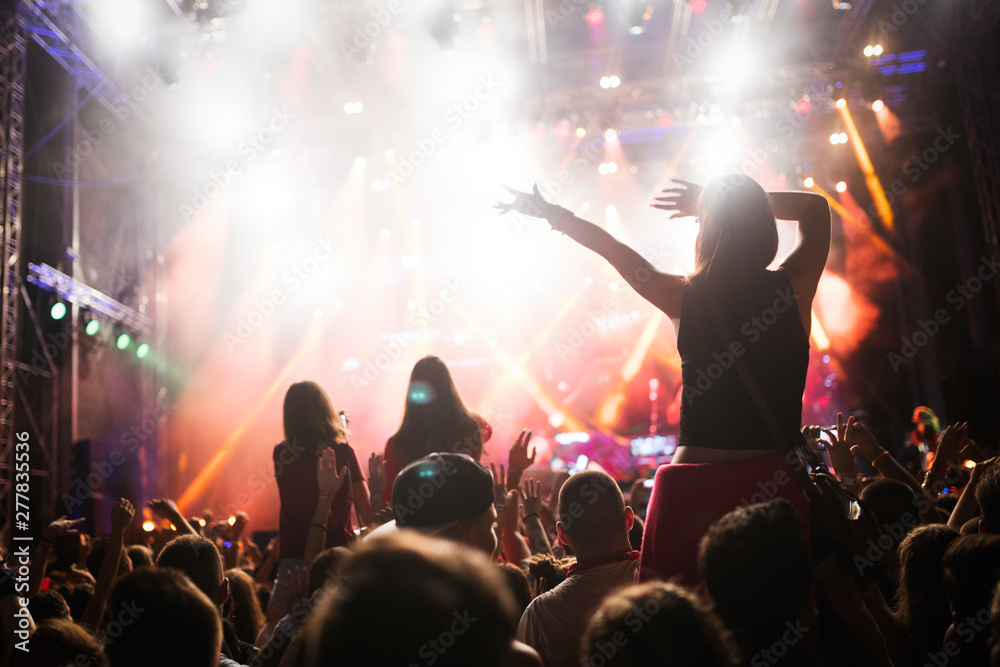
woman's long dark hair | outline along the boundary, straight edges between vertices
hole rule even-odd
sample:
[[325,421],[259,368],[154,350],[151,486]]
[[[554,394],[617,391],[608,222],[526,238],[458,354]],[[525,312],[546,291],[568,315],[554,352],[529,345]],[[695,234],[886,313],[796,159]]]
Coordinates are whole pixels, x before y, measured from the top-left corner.
[[778,237],[775,217],[767,194],[761,186],[750,177],[737,173],[730,173],[713,179],[704,188],[697,205],[700,228],[695,250],[695,270],[687,277],[692,283],[707,280],[738,286],[744,278],[765,270],[774,260],[778,247]]
[[283,425],[285,440],[289,443],[304,447],[309,452],[314,452],[319,444],[347,443],[346,430],[328,395],[316,382],[304,381],[291,385],[286,394],[283,406]]
[[229,579],[231,596],[233,602],[231,617],[237,637],[242,641],[253,644],[260,629],[266,622],[265,616],[261,609],[256,593],[256,587],[252,578],[245,571],[238,569],[230,569],[225,572],[225,576]]
[[447,367],[441,359],[435,356],[426,356],[416,363],[411,374],[407,392],[405,409],[401,425],[393,437],[400,468],[418,459],[435,452],[449,452],[466,453],[478,461],[482,453],[482,437],[478,420],[461,400]]
[[952,621],[948,598],[942,582],[943,560],[945,552],[950,544],[959,537],[959,532],[941,523],[916,527],[912,530],[899,547],[900,577],[896,598],[897,613],[911,640],[920,645],[940,647],[945,632]]

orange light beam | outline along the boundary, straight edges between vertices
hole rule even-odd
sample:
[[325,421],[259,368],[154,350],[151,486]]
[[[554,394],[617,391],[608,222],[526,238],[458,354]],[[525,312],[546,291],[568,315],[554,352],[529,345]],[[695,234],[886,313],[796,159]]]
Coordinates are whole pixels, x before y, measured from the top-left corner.
[[184,491],[177,503],[182,513],[187,511],[189,506],[202,496],[205,489],[232,453],[235,446],[273,396],[283,384],[307,351],[319,338],[332,316],[328,315],[320,322],[314,322],[300,345],[291,358],[258,401],[237,427],[228,437],[216,453]]
[[855,125],[846,103],[837,106],[845,125],[860,167],[865,177],[866,184],[881,218],[889,231],[894,230],[894,217],[883,188],[878,178],[875,174],[872,164]]
[[637,373],[654,339],[664,315],[661,311],[655,309],[635,345],[621,368],[619,380],[616,384],[615,390],[605,397],[598,409],[596,415],[596,421],[599,426],[610,426],[616,422],[620,413],[621,406],[624,401],[626,388],[629,383]]
[[828,350],[830,346],[830,342],[814,309],[811,313],[811,337],[817,348],[822,351]]

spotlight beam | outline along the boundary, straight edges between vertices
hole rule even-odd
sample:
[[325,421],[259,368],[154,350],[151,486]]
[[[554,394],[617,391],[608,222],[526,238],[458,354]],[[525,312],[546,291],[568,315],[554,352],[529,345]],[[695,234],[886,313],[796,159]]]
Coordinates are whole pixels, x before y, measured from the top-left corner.
[[329,314],[321,321],[314,321],[298,348],[261,397],[236,428],[226,439],[223,444],[180,496],[177,504],[182,513],[187,512],[189,507],[203,495],[204,491],[232,454],[235,447],[246,431],[253,423],[311,347],[317,343],[333,316]]
[[860,167],[865,177],[866,184],[875,204],[881,219],[890,232],[894,231],[894,218],[893,213],[882,186],[877,176],[846,104],[838,107],[857,158]]

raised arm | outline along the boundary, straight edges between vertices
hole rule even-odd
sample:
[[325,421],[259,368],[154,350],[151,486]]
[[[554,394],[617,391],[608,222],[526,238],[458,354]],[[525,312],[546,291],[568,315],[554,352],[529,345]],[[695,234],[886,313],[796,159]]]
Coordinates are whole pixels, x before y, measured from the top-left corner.
[[829,253],[831,233],[831,214],[829,205],[823,196],[809,192],[780,191],[768,193],[773,211],[777,219],[798,221],[798,242],[781,266],[786,272],[799,303],[799,309],[806,331],[810,331],[812,302]]
[[603,257],[636,292],[671,318],[680,317],[681,303],[685,282],[684,277],[660,272],[651,263],[630,247],[614,238],[610,233],[598,226],[575,216],[568,210],[546,202],[541,196],[536,185],[530,194],[507,188],[516,198],[509,204],[498,203],[496,207],[503,213],[513,210],[523,214],[548,220],[554,229],[565,234],[578,243]]

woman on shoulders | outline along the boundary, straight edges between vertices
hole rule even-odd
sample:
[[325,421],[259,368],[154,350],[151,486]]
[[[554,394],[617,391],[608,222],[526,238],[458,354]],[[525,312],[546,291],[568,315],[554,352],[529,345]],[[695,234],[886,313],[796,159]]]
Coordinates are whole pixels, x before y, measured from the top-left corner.
[[[553,228],[604,257],[641,296],[679,323],[677,344],[682,361],[682,400],[679,445],[672,464],[661,467],[656,476],[644,536],[640,578],[681,576],[687,584],[697,583],[697,541],[712,522],[760,491],[757,483],[773,484],[773,496],[789,496],[808,532],[808,508],[794,481],[785,452],[801,444],[801,402],[807,368],[812,302],[829,253],[831,222],[830,206],[821,195],[807,192],[768,192],[746,175],[733,173],[716,178],[703,187],[681,180],[653,205],[674,215],[696,216],[701,227],[695,244],[695,270],[688,276],[660,272],[640,254],[599,227],[543,200],[536,187],[532,194],[513,191],[515,202],[497,205],[503,213],[512,210],[547,219]],[[776,218],[798,221],[798,243],[777,270],[769,270],[778,249]],[[698,506],[697,520],[686,515],[684,504]],[[775,475],[786,484],[774,483]]]
[[477,461],[481,458],[483,446],[491,437],[492,429],[488,423],[464,404],[445,363],[437,356],[425,356],[414,365],[408,385],[404,414],[399,430],[386,442],[384,458],[386,481],[385,498],[387,503],[391,503],[392,486],[397,473],[408,464],[434,452],[451,452],[467,454]]

